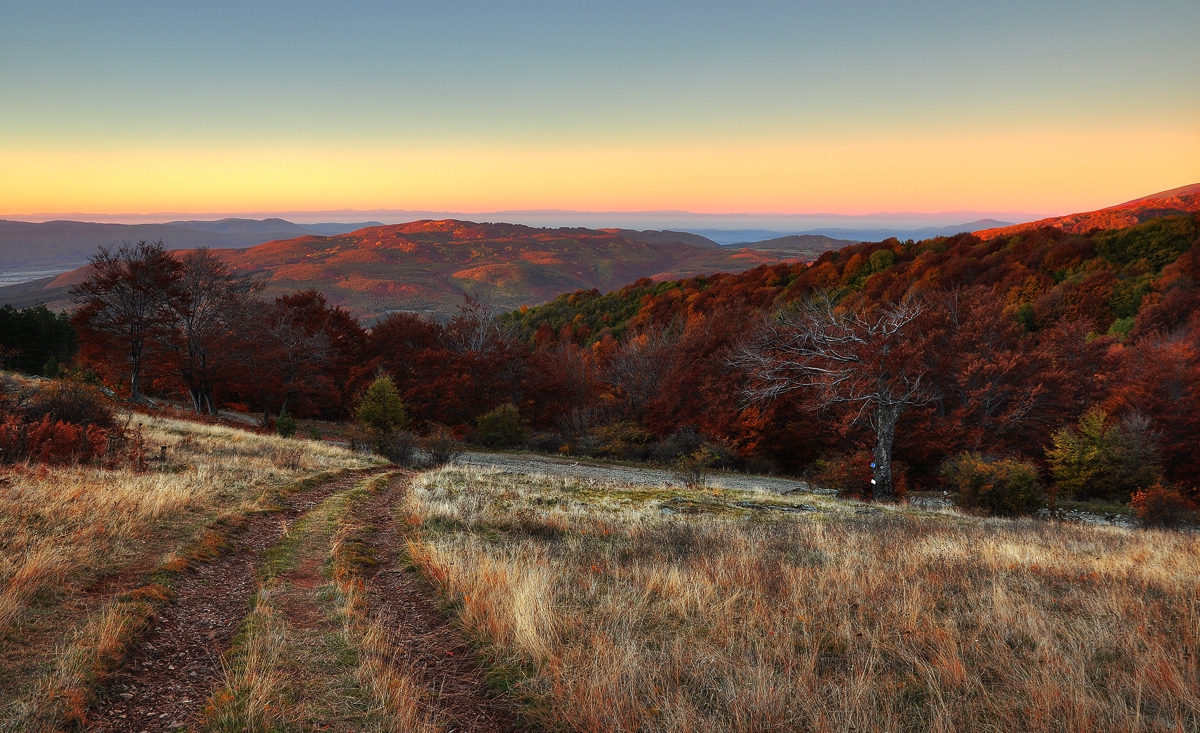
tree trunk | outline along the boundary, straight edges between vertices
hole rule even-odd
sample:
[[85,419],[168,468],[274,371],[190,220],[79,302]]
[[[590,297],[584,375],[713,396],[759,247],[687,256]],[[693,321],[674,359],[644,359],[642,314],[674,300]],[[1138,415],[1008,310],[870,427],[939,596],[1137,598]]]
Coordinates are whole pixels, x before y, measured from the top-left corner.
[[270,416],[271,412],[270,410],[269,403],[264,402],[264,406],[262,422],[262,428],[270,428]]
[[135,402],[140,402],[144,400],[140,387],[140,359],[135,358],[131,360],[131,399]]
[[876,444],[874,449],[873,496],[875,501],[892,502],[896,500],[892,469],[892,452],[895,434],[895,428],[902,409],[899,405],[881,405],[876,408],[873,419],[876,435]]

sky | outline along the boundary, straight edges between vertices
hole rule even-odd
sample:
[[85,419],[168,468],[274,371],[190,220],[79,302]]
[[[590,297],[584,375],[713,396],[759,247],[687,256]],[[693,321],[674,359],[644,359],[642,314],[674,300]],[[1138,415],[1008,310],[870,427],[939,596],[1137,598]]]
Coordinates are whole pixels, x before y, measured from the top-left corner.
[[1158,2],[691,2],[203,2],[6,2],[0,27],[0,218],[85,213],[113,218],[158,212],[204,213],[407,210],[471,212],[542,209],[612,212],[676,210],[706,213],[790,214],[908,212],[1017,219],[1094,209],[1200,180],[1200,3],[1193,0]]

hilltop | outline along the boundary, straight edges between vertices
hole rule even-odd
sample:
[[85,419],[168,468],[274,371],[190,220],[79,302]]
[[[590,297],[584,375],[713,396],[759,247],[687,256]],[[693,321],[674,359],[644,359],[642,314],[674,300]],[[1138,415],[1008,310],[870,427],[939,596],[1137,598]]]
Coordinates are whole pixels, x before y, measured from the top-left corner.
[[1056,228],[1072,234],[1084,234],[1094,230],[1108,230],[1128,227],[1166,216],[1200,212],[1200,182],[1153,194],[1099,210],[1043,219],[1027,223],[976,231],[975,235],[984,240],[1030,230],[1048,227]]
[[1173,290],[1180,299],[1194,264],[1184,256],[1200,237],[1199,213],[1155,218],[1132,227],[1075,234],[1051,225],[982,237],[973,233],[905,243],[894,239],[856,244],[822,254],[813,264],[773,264],[738,273],[720,273],[668,281],[639,280],[612,292],[576,291],[539,306],[510,313],[504,317],[522,339],[531,340],[543,326],[556,333],[568,324],[578,337],[594,341],[607,333],[619,337],[632,330],[730,306],[769,310],[821,287],[846,292],[862,291],[873,300],[897,299],[912,287],[933,291],[984,285],[1001,294],[1027,328],[1035,329],[1065,317],[1089,320],[1097,332],[1123,336],[1133,331],[1148,331],[1184,322],[1195,307],[1194,301],[1165,299],[1164,294]]

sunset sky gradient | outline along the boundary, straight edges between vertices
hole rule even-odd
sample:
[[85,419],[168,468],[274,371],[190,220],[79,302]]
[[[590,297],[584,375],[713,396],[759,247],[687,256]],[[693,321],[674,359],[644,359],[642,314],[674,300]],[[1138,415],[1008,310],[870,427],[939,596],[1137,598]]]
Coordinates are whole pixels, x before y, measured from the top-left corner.
[[472,212],[511,209],[643,210],[676,209],[706,212],[785,212],[973,211],[1057,214],[1096,208],[1200,179],[1200,2],[1138,3],[769,3],[352,3],[62,3],[6,2],[0,30],[0,217],[58,213],[235,212],[400,208]]

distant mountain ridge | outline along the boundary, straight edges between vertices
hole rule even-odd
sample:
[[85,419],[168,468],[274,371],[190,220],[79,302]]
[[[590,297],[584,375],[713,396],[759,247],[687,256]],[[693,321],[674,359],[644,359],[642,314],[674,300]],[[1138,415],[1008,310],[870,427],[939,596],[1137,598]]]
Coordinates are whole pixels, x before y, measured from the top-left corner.
[[67,221],[52,221],[41,223],[0,220],[0,274],[24,271],[68,270],[84,265],[99,245],[113,246],[123,242],[154,241],[162,239],[169,249],[220,248],[237,248],[250,247],[269,241],[313,234],[326,235],[339,234],[372,225],[378,222],[302,225],[279,219],[261,220],[229,218],[216,221],[177,221],[160,224],[115,224]]

